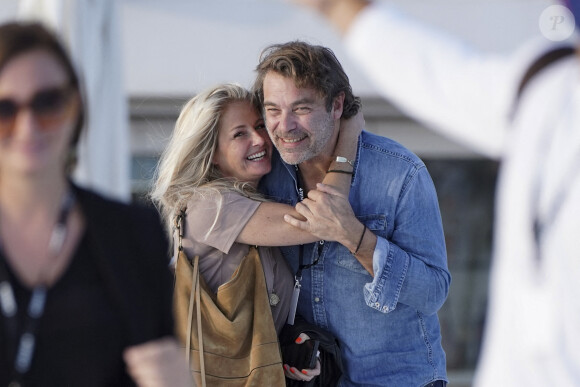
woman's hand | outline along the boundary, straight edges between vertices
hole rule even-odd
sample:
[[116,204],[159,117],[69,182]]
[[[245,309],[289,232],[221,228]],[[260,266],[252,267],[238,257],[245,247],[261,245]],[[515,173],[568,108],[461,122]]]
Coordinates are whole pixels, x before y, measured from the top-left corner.
[[347,141],[352,141],[356,142],[356,140],[361,133],[365,126],[365,122],[363,114],[361,108],[356,115],[348,119],[342,118],[340,122],[340,128],[339,135],[347,138]]
[[[287,364],[284,364],[284,371],[287,378],[306,382],[311,380],[315,377],[320,375],[321,369],[320,359],[317,357],[316,363],[316,367],[313,369],[304,369],[300,370]],[[310,337],[302,332],[296,340],[296,343],[300,345],[310,339]]]
[[358,138],[365,126],[365,120],[362,111],[360,111],[354,116],[348,119],[341,119],[338,139],[334,151],[335,155],[347,157],[349,159],[354,159],[357,152]]

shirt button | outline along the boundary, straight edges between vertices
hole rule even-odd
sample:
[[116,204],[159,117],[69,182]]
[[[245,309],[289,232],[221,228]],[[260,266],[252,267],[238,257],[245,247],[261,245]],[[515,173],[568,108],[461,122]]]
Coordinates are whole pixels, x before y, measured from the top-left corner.
[[388,312],[389,310],[388,306],[384,306],[383,309],[384,312]]
[[380,303],[376,302],[375,305],[376,308],[380,308]]
[[320,300],[319,296],[318,298],[317,296],[314,300],[316,301],[314,302],[319,302]]

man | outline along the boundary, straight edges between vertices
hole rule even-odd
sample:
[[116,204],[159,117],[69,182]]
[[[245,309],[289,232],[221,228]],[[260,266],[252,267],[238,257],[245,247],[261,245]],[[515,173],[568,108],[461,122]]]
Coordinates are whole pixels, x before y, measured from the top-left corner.
[[[266,48],[257,69],[257,77],[254,88],[263,105],[267,129],[281,158],[274,159],[271,173],[260,182],[263,192],[278,201],[296,205],[303,195],[305,200],[296,206],[298,211],[315,222],[328,221],[317,215],[321,203],[329,201],[336,213],[351,207],[361,224],[356,228],[349,226],[350,241],[342,243],[321,241],[303,247],[283,248],[283,252],[300,280],[301,289],[297,312],[308,321],[328,330],[336,336],[341,346],[344,370],[341,386],[444,386],[447,381],[445,361],[437,313],[447,297],[451,279],[447,267],[445,244],[436,193],[430,175],[418,157],[396,142],[364,131],[359,138],[356,159],[350,160],[332,153],[338,136],[340,119],[355,115],[360,107],[360,100],[353,96],[347,75],[330,49],[301,42],[291,42]],[[315,189],[326,173],[352,174],[349,203],[340,204],[340,197]],[[291,220],[292,224],[307,228],[307,224]]]
[[[306,0],[325,15],[344,35],[345,44],[353,59],[359,63],[386,97],[415,118],[493,158],[502,160],[497,192],[496,222],[488,317],[482,352],[475,379],[475,386],[577,386],[580,379],[580,358],[576,350],[580,345],[580,292],[576,283],[580,275],[580,250],[578,242],[580,231],[580,69],[578,39],[557,45],[545,39],[530,44],[507,58],[490,58],[448,36],[407,18],[386,4],[364,0]],[[565,2],[576,19],[580,21],[580,0]],[[550,28],[557,28],[553,21],[571,17],[567,11],[551,18]]]

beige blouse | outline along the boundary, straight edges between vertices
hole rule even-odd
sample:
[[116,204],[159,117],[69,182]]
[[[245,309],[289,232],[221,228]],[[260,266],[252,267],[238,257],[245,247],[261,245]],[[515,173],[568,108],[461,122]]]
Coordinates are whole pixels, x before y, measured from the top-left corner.
[[[183,247],[188,257],[199,255],[200,274],[215,293],[221,285],[228,282],[242,259],[248,252],[250,246],[235,242],[237,237],[261,203],[233,192],[223,193],[212,192],[200,197],[196,197],[188,202],[187,206],[184,232]],[[278,248],[260,246],[258,249],[264,270],[269,294],[276,294],[280,300],[276,305],[271,305],[274,320],[278,334],[286,321],[293,287],[293,275]]]

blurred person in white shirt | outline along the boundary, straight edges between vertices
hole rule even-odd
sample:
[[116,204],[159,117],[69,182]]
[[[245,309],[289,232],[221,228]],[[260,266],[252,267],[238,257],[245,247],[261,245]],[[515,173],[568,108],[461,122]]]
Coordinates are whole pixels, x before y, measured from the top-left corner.
[[[487,157],[501,161],[496,197],[494,244],[487,320],[482,351],[475,377],[475,386],[501,385],[506,386],[572,386],[580,383],[580,357],[575,351],[580,345],[580,290],[575,283],[580,274],[580,158],[580,59],[577,54],[580,45],[576,36],[558,43],[545,39],[530,42],[506,57],[484,54],[457,38],[410,19],[385,2],[361,0],[293,0],[315,9],[328,19],[341,33],[347,51],[373,81],[381,94],[407,114],[431,128],[468,146]],[[558,5],[558,21],[573,23],[573,15],[580,18],[580,0],[571,0],[565,4],[571,13]]]

